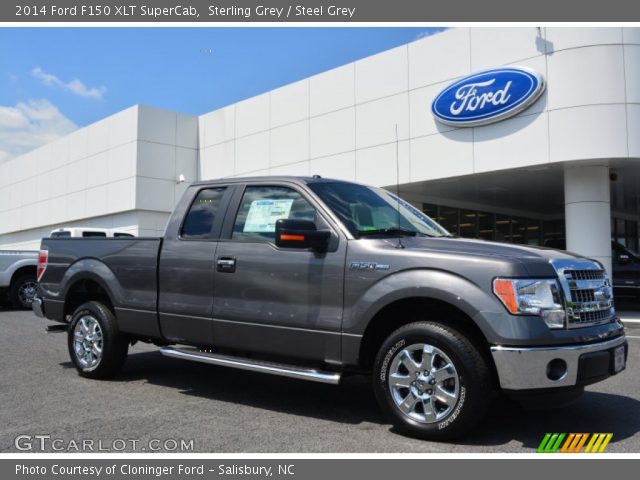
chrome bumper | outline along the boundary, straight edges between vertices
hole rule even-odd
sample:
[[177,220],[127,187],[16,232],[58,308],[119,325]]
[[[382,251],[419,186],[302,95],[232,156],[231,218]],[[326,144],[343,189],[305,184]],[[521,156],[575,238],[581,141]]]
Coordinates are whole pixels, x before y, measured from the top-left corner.
[[[496,367],[501,387],[507,390],[515,390],[553,388],[573,386],[577,384],[579,360],[581,355],[610,349],[627,343],[624,335],[615,339],[593,344],[569,346],[535,347],[526,348],[494,346],[490,348]],[[556,380],[551,380],[546,373],[549,363],[557,359],[566,361],[566,373]]]
[[31,305],[33,311],[37,317],[41,318],[45,318],[43,307],[43,302],[41,298],[34,298]]

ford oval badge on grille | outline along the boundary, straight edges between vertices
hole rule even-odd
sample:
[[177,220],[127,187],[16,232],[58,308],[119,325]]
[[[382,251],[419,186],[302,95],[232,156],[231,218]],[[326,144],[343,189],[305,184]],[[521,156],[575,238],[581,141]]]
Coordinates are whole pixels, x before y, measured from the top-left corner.
[[433,114],[437,120],[445,124],[459,126],[474,126],[483,125],[499,121],[515,115],[528,107],[539,98],[545,87],[545,83],[543,77],[533,70],[522,67],[503,67],[479,72],[465,77],[453,83],[440,92],[434,100],[431,107]]

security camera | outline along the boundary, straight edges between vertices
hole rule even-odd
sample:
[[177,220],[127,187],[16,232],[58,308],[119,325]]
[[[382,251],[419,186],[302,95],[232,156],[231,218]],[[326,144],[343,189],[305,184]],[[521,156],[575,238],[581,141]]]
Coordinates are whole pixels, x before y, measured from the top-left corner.
[[180,174],[177,179],[176,183],[179,184],[184,183],[186,179],[185,178],[184,174]]

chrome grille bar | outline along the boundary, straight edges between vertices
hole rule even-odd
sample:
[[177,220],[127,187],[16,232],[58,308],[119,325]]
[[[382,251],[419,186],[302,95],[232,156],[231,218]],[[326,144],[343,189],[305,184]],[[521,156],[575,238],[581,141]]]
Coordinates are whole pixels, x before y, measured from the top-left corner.
[[611,286],[607,275],[596,262],[585,260],[577,260],[563,259],[561,260],[552,260],[551,263],[556,270],[564,293],[568,324],[567,328],[579,328],[603,324],[612,321],[615,317],[615,312]]

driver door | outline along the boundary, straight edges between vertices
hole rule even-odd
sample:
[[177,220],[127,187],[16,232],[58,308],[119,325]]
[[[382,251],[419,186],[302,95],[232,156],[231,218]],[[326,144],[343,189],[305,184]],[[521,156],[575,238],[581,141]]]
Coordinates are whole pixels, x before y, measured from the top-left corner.
[[[250,184],[238,189],[235,208],[231,207],[216,254],[215,291],[213,310],[213,341],[215,345],[241,350],[322,361],[340,361],[341,328],[343,305],[344,268],[346,253],[346,241],[330,223],[323,217],[313,199],[295,185],[291,184],[266,183],[262,184]],[[318,252],[307,249],[279,248],[275,245],[275,221],[280,218],[312,220],[318,229],[332,232],[327,252]]]

